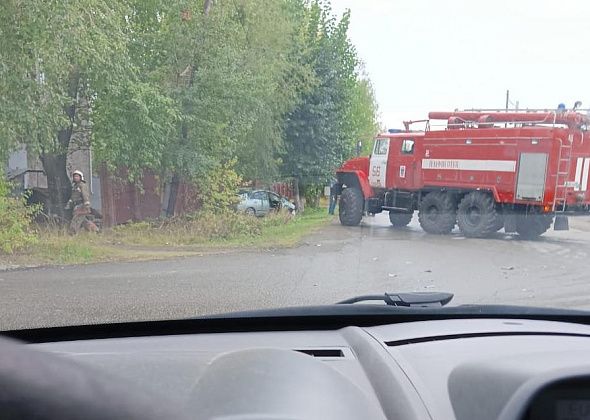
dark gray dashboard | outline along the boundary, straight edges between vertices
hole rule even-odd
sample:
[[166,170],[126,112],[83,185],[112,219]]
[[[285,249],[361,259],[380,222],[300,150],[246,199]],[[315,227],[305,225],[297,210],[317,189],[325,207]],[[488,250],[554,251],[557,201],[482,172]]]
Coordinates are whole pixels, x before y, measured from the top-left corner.
[[470,319],[414,322],[363,328],[349,327],[334,331],[255,332],[249,333],[193,334],[150,337],[117,338],[34,344],[29,347],[59,354],[110,374],[134,387],[155,392],[175,404],[182,405],[196,418],[238,418],[439,419],[582,419],[586,409],[590,409],[590,388],[586,379],[590,377],[590,327],[576,324],[516,319]]

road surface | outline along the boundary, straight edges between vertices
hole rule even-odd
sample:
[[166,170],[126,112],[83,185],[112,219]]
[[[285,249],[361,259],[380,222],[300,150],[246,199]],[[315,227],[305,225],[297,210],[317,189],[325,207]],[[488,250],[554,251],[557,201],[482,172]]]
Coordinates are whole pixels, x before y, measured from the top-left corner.
[[550,232],[537,241],[524,241],[515,236],[500,233],[490,239],[466,239],[456,232],[449,236],[433,236],[424,233],[418,225],[416,215],[408,228],[400,230],[390,228],[387,214],[365,219],[361,227],[343,227],[336,222],[306,239],[300,246],[290,249],[243,252],[161,261],[44,268],[0,273],[0,330],[8,329],[60,325],[188,317],[212,313],[273,307],[332,303],[354,295],[392,291],[448,291],[456,294],[452,304],[475,303],[518,304],[590,309],[590,221],[585,219],[572,220],[570,232]]

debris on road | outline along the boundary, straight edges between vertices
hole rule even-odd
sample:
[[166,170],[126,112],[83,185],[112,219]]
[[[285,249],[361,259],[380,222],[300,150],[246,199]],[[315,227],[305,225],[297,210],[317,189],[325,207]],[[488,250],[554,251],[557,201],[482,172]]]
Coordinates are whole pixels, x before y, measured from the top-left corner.
[[516,268],[513,266],[505,266],[500,268],[503,270],[506,270],[511,271],[509,270],[513,270]]

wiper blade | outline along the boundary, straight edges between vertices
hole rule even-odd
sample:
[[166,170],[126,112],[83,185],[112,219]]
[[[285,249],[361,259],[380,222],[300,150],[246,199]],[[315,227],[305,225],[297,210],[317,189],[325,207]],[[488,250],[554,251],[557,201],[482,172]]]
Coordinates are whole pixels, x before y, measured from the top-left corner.
[[411,292],[407,293],[386,293],[383,295],[366,295],[349,298],[336,304],[353,304],[358,302],[375,301],[382,301],[391,306],[418,307],[441,307],[449,303],[452,299],[454,295],[452,293],[438,292]]

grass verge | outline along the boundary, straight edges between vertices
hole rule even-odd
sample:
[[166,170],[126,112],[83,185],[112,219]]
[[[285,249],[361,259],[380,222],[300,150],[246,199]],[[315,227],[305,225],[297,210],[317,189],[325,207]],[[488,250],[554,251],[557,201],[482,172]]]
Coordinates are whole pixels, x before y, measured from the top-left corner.
[[0,255],[0,267],[79,264],[109,261],[122,261],[160,259],[196,255],[200,255],[206,252],[218,252],[249,248],[272,248],[296,246],[302,238],[328,223],[334,217],[327,215],[325,209],[309,209],[303,214],[292,217],[286,214],[273,215],[261,218],[232,214],[206,214],[191,218],[182,218],[160,221],[133,223],[105,231],[98,235],[83,233],[74,237],[61,230],[39,230],[38,241],[24,251],[11,255]]
[[327,214],[325,209],[313,209],[306,211],[304,215],[296,217],[291,221],[283,224],[271,218],[267,219],[260,235],[253,236],[243,235],[237,237],[229,240],[215,240],[210,242],[210,246],[224,246],[228,245],[236,247],[249,247],[251,246],[260,248],[289,247],[297,245],[303,237],[311,233],[330,222],[334,217]]

